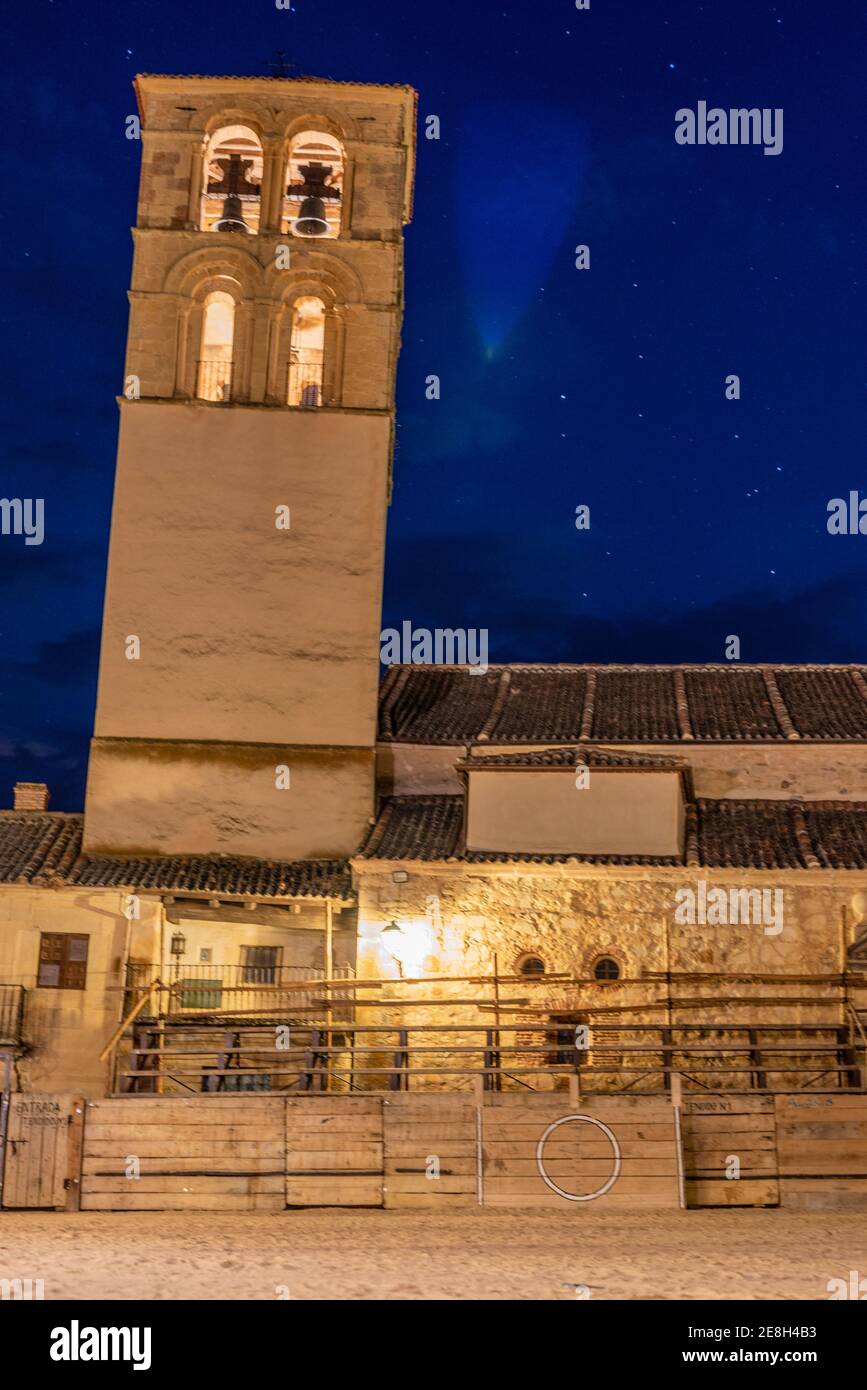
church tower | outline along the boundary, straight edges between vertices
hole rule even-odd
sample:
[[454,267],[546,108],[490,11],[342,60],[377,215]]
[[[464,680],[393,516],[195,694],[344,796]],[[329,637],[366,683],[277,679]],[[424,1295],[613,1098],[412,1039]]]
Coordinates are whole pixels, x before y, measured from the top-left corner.
[[375,739],[385,522],[393,445],[395,376],[403,298],[403,225],[409,220],[414,167],[415,97],[411,88],[309,79],[145,76],[136,81],[143,155],[138,208],[95,729],[88,776],[83,847],[91,854],[225,854],[286,858],[343,856],[355,850],[373,813]]

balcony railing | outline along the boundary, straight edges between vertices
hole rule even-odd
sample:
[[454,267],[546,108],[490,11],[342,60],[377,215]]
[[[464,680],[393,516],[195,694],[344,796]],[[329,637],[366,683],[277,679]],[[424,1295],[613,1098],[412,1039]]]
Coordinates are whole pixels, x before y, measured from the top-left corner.
[[21,984],[0,984],[0,1045],[18,1044],[22,1041],[26,990]]
[[196,394],[199,399],[215,402],[229,402],[232,398],[232,385],[234,365],[233,361],[214,358],[205,358],[198,361],[197,385]]
[[[261,965],[246,964],[217,966],[206,964],[184,965],[168,968],[162,977],[165,988],[154,990],[153,1009],[167,1017],[220,1015],[244,1018],[278,1018],[281,1014],[314,1017],[325,1014],[322,990],[297,988],[298,982],[311,982],[325,978],[324,970],[301,966]],[[127,971],[128,998],[156,979],[158,972],[149,966],[130,964]],[[345,963],[334,968],[332,979],[354,980],[354,968]]]
[[288,405],[314,408],[322,405],[322,398],[324,375],[324,350],[307,348],[298,349],[292,348],[290,352],[288,392]]

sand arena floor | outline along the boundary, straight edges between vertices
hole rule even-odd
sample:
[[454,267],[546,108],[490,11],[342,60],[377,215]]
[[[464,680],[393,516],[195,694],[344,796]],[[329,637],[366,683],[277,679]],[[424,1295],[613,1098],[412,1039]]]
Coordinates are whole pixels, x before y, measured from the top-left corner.
[[268,1215],[204,1213],[0,1213],[0,1278],[44,1279],[45,1299],[193,1299],[408,1300],[575,1299],[569,1284],[594,1284],[593,1299],[827,1299],[827,1281],[857,1269],[867,1276],[867,1213],[800,1213],[775,1210],[634,1213],[609,1215],[552,1211],[484,1210],[444,1215],[425,1212],[308,1209]]

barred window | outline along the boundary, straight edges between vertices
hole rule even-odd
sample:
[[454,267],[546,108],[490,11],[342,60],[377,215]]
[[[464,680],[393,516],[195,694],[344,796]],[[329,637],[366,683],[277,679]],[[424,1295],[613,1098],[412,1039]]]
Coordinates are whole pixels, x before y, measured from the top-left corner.
[[277,946],[242,946],[242,978],[245,983],[262,984],[274,984],[277,980],[277,973],[281,962],[282,948]]

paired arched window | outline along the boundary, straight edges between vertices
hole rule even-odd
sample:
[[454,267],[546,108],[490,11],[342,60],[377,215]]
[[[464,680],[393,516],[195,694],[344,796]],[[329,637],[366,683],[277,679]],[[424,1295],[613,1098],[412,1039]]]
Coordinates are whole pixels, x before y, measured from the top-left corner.
[[323,301],[316,296],[305,296],[298,299],[293,306],[289,359],[287,403],[291,406],[318,407],[323,403],[325,329],[325,307]]
[[231,295],[223,291],[212,291],[205,299],[203,309],[200,353],[198,362],[196,394],[200,399],[217,402],[230,400],[232,392],[235,302]]
[[202,230],[225,231],[244,234],[258,232],[260,219],[261,186],[263,171],[263,155],[261,143],[253,130],[243,125],[230,125],[215,131],[209,139],[205,151],[201,222]]
[[[344,189],[345,163],[342,147],[336,136],[307,129],[296,134],[291,141],[287,163],[283,172],[279,231],[303,238],[336,238],[341,230]],[[201,230],[251,234],[259,232],[264,159],[262,143],[253,129],[242,124],[224,125],[212,133],[205,146],[200,221]]]
[[302,237],[338,237],[341,228],[344,173],[344,159],[340,144],[334,136],[314,131],[302,131],[293,138],[290,148],[284,191],[281,230]]

